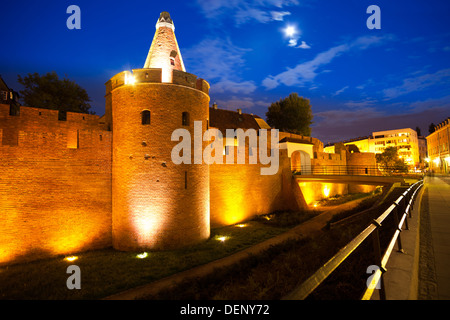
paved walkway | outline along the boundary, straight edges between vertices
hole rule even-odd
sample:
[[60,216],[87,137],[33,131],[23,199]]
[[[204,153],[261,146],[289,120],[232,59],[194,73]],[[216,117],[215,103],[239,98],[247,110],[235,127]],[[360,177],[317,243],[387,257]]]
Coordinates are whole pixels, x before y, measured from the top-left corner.
[[[424,186],[419,190],[414,202],[411,214],[411,218],[408,217],[408,231],[405,224],[400,234],[403,252],[398,251],[398,244],[396,243],[387,263],[386,267],[387,271],[383,276],[386,290],[386,300],[417,300],[418,292],[418,272],[420,244],[419,234],[420,222],[422,207],[422,199],[425,188]],[[371,298],[373,300],[380,300],[379,290],[375,290]]]
[[[424,185],[420,191],[413,207],[412,218],[408,220],[409,230],[403,230],[400,234],[404,253],[393,250],[386,266],[387,270],[384,276],[387,300],[450,300],[450,176],[425,177]],[[375,290],[372,300],[379,300],[379,293]]]
[[425,300],[450,300],[450,176],[425,177],[425,189],[422,202],[420,239],[421,243],[420,251],[419,274],[419,284],[418,299]]

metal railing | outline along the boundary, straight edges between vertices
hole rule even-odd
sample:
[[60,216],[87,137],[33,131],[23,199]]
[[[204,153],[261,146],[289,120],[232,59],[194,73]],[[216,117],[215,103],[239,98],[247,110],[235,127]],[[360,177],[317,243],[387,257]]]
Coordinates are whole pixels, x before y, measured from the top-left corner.
[[312,165],[310,166],[296,167],[292,167],[293,174],[296,175],[357,175],[380,176],[390,176],[411,174],[396,167],[381,168],[377,166],[351,165],[350,166],[344,165]]
[[[380,300],[386,300],[386,291],[383,278],[388,260],[396,243],[400,252],[403,252],[400,233],[404,223],[406,231],[409,229],[408,225],[407,216],[412,217],[412,211],[417,192],[423,185],[423,179],[412,185],[375,220],[364,230],[345,246],[318,270],[297,288],[283,299],[286,300],[303,300],[309,295],[341,264],[370,236],[372,236],[373,244],[373,250],[375,257],[375,263],[379,268],[372,274],[371,283],[367,288],[362,296],[361,300],[370,300],[377,283],[380,285]],[[383,222],[393,212],[396,229],[383,255],[381,252],[379,230]]]

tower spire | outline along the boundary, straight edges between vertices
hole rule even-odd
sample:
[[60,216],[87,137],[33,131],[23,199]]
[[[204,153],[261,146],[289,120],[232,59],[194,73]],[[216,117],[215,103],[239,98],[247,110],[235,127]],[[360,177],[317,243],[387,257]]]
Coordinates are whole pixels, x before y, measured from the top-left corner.
[[172,71],[173,69],[186,72],[182,58],[174,32],[175,28],[172,20],[168,12],[162,12],[156,23],[156,29],[154,37],[143,68],[162,68],[162,82],[170,82]]

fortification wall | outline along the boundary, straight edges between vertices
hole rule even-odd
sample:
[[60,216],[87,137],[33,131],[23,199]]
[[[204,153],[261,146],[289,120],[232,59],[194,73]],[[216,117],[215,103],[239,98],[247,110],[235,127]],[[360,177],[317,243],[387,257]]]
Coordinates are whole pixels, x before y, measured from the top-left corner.
[[342,151],[339,153],[335,153],[315,152],[314,157],[311,161],[311,165],[314,167],[314,171],[318,174],[320,173],[325,174],[332,174],[334,173],[339,174],[343,174],[346,169],[347,161],[347,156],[346,151]]
[[0,264],[23,262],[61,254],[70,254],[74,252],[107,247],[111,245],[111,132],[103,130],[98,121],[99,116],[67,113],[67,121],[58,121],[58,112],[53,110],[21,107],[20,116],[9,116],[9,106],[0,104],[0,159],[0,257]]
[[[381,174],[378,170],[374,169],[377,167],[375,153],[348,153],[347,160],[349,174],[360,174],[376,175]],[[371,192],[375,190],[376,186],[370,185],[361,185],[349,184],[349,193],[366,193]]]
[[297,134],[279,131],[279,136],[280,140],[286,137],[289,138],[302,140],[306,140],[312,143],[313,143],[313,152],[323,152],[323,142],[316,138],[308,136],[305,136]]
[[[210,165],[210,194],[211,212],[210,210],[211,227],[215,227],[233,224],[250,219],[258,215],[270,213],[279,210],[296,210],[300,207],[293,195],[292,185],[293,181],[290,166],[290,161],[286,154],[287,150],[280,150],[279,167],[277,173],[273,175],[261,175],[261,168],[270,166],[268,165],[262,165],[258,160],[257,164],[249,164],[248,159],[248,147],[246,150],[246,160],[245,164],[224,164],[214,164]],[[235,147],[235,156],[237,147]]]

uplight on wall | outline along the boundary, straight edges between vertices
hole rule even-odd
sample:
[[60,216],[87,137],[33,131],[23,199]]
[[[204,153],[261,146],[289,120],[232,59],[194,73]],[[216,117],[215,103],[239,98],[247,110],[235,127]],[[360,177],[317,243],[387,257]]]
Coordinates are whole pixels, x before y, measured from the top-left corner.
[[330,191],[330,189],[326,184],[323,189],[323,194],[325,197],[329,197],[331,189]]
[[143,253],[137,255],[136,257],[140,259],[144,259],[144,258],[148,257],[148,253],[147,252],[143,252]]
[[125,74],[125,84],[135,84],[136,82],[136,81],[135,77],[131,75]]
[[71,262],[76,260],[79,258],[76,256],[70,256],[63,259],[66,261],[67,261]]
[[221,242],[225,242],[228,238],[227,236],[216,236],[216,240],[220,241]]

